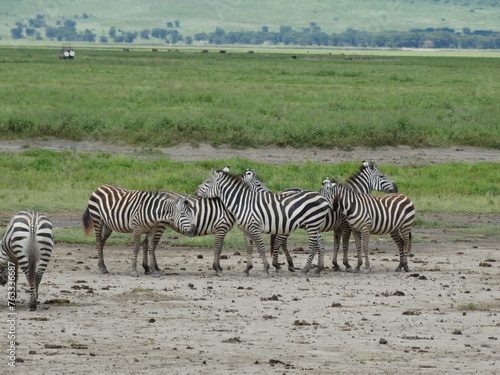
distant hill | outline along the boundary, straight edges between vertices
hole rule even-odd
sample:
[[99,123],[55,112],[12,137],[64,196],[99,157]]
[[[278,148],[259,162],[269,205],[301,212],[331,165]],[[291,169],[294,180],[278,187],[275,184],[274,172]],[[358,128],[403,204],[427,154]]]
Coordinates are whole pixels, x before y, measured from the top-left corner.
[[264,27],[271,31],[279,31],[281,26],[289,26],[297,31],[315,25],[325,33],[338,33],[350,29],[370,32],[393,31],[407,31],[411,29],[446,28],[460,31],[464,29],[500,31],[500,0],[301,0],[151,0],[147,1],[129,0],[89,0],[78,2],[71,0],[47,0],[42,2],[33,0],[0,0],[0,44],[15,44],[41,40],[58,42],[57,36],[47,37],[46,30],[36,26],[38,20],[56,34],[58,28],[73,24],[77,32],[91,39],[93,34],[97,42],[102,38],[110,38],[111,27],[126,37],[135,35],[135,44],[165,44],[164,40],[139,38],[142,30],[163,29],[186,37],[201,33],[212,33],[218,28],[227,31],[261,31]]

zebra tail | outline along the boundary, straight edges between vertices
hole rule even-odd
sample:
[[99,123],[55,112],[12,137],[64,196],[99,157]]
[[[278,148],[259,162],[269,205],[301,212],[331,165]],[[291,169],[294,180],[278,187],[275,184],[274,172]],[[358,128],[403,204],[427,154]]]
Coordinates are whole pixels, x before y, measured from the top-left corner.
[[412,234],[411,230],[410,232],[409,235],[409,247],[408,252],[410,255],[411,251],[412,235]]
[[270,244],[271,242],[270,249],[270,256],[273,257],[274,249],[274,245],[276,237],[276,234],[271,234],[270,237]]
[[89,208],[88,205],[85,211],[84,211],[82,219],[83,221],[84,228],[84,232],[85,236],[90,236],[91,232],[92,234],[93,224],[93,220],[90,214]]
[[[30,288],[35,285],[36,285],[35,277],[36,273],[36,267],[38,262],[37,259],[37,249],[35,245],[36,245],[36,232],[32,232],[31,234],[30,232],[29,252],[28,259],[28,281]],[[37,220],[35,220],[35,224],[37,224]]]

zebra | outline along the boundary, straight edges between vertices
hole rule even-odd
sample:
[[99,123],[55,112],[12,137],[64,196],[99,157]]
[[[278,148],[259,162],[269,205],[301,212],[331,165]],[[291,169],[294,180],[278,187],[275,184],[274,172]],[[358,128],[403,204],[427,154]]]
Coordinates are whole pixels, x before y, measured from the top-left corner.
[[190,236],[194,234],[196,230],[193,217],[192,207],[189,200],[164,193],[135,190],[130,190],[116,185],[104,184],[95,190],[90,197],[82,218],[85,235],[89,235],[94,228],[96,240],[96,248],[98,255],[98,273],[108,273],[107,268],[104,263],[103,248],[106,241],[113,231],[124,233],[134,233],[134,253],[132,265],[132,276],[138,276],[137,267],[137,257],[140,247],[140,236],[146,232],[148,252],[151,256],[150,265],[143,264],[146,273],[156,276],[160,275],[156,266],[155,248],[167,226],[173,224],[183,232]]
[[[345,183],[356,191],[361,192],[368,193],[374,190],[387,193],[393,193],[398,191],[397,184],[389,179],[384,173],[379,170],[374,162],[369,162],[363,161],[358,171],[348,177]],[[343,249],[343,262],[348,272],[353,270],[348,261],[348,249],[351,230],[349,225],[342,214],[338,211],[330,210],[320,229],[321,232],[334,231],[334,253],[332,261],[335,270],[340,270],[337,260],[338,253],[340,246],[340,240],[342,237]],[[271,240],[271,253],[273,257],[273,266],[279,271],[281,267],[278,258],[279,250],[281,247],[287,258],[288,268],[291,272],[295,272],[293,261],[287,248],[287,239],[288,235],[278,235],[276,238]],[[329,197],[332,183],[328,177],[322,181],[320,193],[333,203],[333,197]],[[301,189],[292,188],[284,190],[280,194],[296,191]]]
[[[27,210],[18,212],[11,220],[0,242],[0,284],[5,285],[8,280],[9,290],[8,294],[9,302],[9,306],[14,306],[17,295],[17,290],[18,268],[19,266],[26,276],[30,290],[29,310],[34,312],[37,308],[38,290],[40,282],[49,262],[54,245],[54,241],[51,222],[47,217],[34,210]],[[11,276],[14,270],[14,280]]]
[[359,271],[362,264],[361,250],[363,250],[365,259],[365,268],[364,272],[368,272],[370,265],[368,257],[368,242],[370,234],[385,234],[389,233],[398,246],[400,259],[396,272],[403,270],[409,272],[407,257],[411,250],[411,229],[415,216],[415,209],[411,200],[405,194],[395,193],[378,196],[374,196],[364,193],[359,193],[345,185],[339,184],[334,188],[333,209],[339,209],[344,215],[354,234],[358,257],[358,263],[355,271]]
[[[193,209],[193,218],[196,229],[192,236],[215,235],[214,246],[214,258],[212,266],[217,276],[223,276],[223,270],[220,264],[220,258],[223,244],[226,234],[233,228],[236,221],[235,217],[230,213],[222,203],[219,198],[202,198],[166,191],[161,191],[172,196],[176,199],[184,198],[190,201]],[[255,178],[255,171],[248,170],[241,176],[253,191],[269,191],[262,182]],[[253,248],[253,242],[250,236],[244,232],[245,247],[247,252],[252,252]],[[143,246],[143,265],[148,265],[148,255],[147,246]],[[160,272],[153,250],[152,266],[158,272]],[[169,226],[175,231],[179,233],[184,234],[174,223]],[[231,166],[226,166],[222,171],[229,172]],[[144,242],[147,243],[148,235]],[[160,236],[155,236],[159,240]],[[152,249],[156,249],[156,245]]]
[[[299,228],[305,229],[308,233],[310,249],[309,257],[302,272],[303,276],[310,270],[312,260],[318,251],[318,266],[315,272],[315,277],[319,275],[324,266],[324,253],[319,245],[321,241],[319,233],[319,228],[329,209],[329,202],[317,192],[307,191],[292,192],[282,195],[269,192],[252,192],[240,175],[235,175],[212,169],[212,175],[197,188],[197,197],[219,197],[228,210],[235,216],[238,225],[243,231],[247,232],[256,243],[264,266],[263,276],[268,277],[269,264],[266,257],[262,233],[277,234],[287,234]],[[247,251],[247,264],[245,272],[248,276],[252,267],[252,253]]]

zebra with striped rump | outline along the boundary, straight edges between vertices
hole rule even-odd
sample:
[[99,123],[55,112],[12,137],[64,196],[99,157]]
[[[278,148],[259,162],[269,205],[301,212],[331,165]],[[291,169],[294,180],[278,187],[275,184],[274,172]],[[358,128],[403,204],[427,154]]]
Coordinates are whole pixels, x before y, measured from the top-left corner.
[[[220,259],[223,243],[226,235],[233,227],[236,220],[234,216],[228,211],[219,198],[205,198],[193,197],[178,193],[164,192],[177,197],[189,200],[193,208],[193,217],[196,230],[193,234],[193,236],[215,235],[214,246],[214,258],[212,267],[218,276],[223,276],[223,271],[220,263]],[[241,176],[252,191],[269,191],[262,182],[255,178],[255,172],[248,169]],[[244,232],[245,247],[247,252],[253,252],[253,241],[249,235]],[[144,247],[143,264],[148,264],[147,257],[148,255],[146,246]],[[177,232],[183,234],[173,223],[170,227]],[[154,257],[153,265],[158,272],[160,271]],[[226,166],[222,171],[229,172],[229,166]]]
[[370,234],[389,234],[398,246],[400,259],[396,272],[402,270],[409,272],[407,257],[411,250],[411,229],[415,216],[415,209],[413,203],[406,195],[397,193],[375,196],[368,194],[359,193],[344,185],[338,183],[333,192],[333,210],[339,209],[345,217],[354,234],[358,257],[357,271],[359,271],[362,264],[361,250],[363,250],[365,259],[365,272],[369,271],[370,264],[368,257],[368,242]]
[[[393,193],[398,191],[396,183],[392,181],[382,172],[377,168],[375,163],[363,161],[358,171],[347,178],[346,185],[359,192],[365,193],[369,193],[373,190],[388,193]],[[338,211],[330,210],[320,228],[321,232],[334,231],[334,250],[332,262],[335,270],[340,270],[337,260],[341,237],[343,246],[343,262],[348,272],[353,270],[348,261],[348,248],[351,229],[344,216]],[[278,270],[280,269],[278,257],[280,247],[287,257],[288,269],[293,272],[295,269],[292,259],[287,248],[287,235],[279,235],[272,243],[273,266]],[[330,195],[332,183],[328,177],[322,183],[320,194],[326,197],[332,204],[334,199]],[[298,189],[288,189],[280,193],[281,194],[291,191],[295,191]]]
[[[0,284],[5,285],[9,280],[9,292],[8,295],[9,301],[15,303],[17,295],[16,289],[18,276],[18,266],[23,271],[27,278],[30,290],[29,310],[33,311],[37,309],[38,288],[49,261],[54,244],[51,222],[47,217],[33,210],[27,210],[20,212],[13,217],[1,239],[0,244]],[[15,281],[10,279],[10,268],[14,266],[14,275]],[[12,281],[14,281],[13,293],[10,290],[10,286]]]
[[155,248],[167,226],[172,224],[191,237],[196,230],[193,220],[192,205],[184,198],[179,199],[166,193],[131,190],[115,185],[105,184],[96,189],[92,194],[83,215],[84,234],[89,235],[94,228],[96,240],[96,248],[99,258],[98,263],[99,273],[108,273],[107,268],[104,263],[103,250],[104,244],[113,231],[124,233],[134,233],[134,253],[132,265],[132,276],[138,276],[137,267],[137,257],[140,247],[140,238],[143,233],[147,234],[147,241],[148,251],[151,257],[149,266],[143,264],[146,273],[150,273],[154,276],[160,276],[156,266]]
[[[219,197],[229,212],[235,216],[238,225],[241,229],[249,234],[256,243],[264,266],[263,276],[267,278],[269,266],[265,253],[265,248],[261,233],[278,234],[287,234],[299,228],[306,230],[309,238],[310,252],[308,260],[302,271],[305,275],[310,269],[312,260],[318,251],[318,266],[315,273],[318,277],[324,266],[324,254],[320,246],[319,227],[327,214],[329,207],[328,201],[317,192],[307,191],[294,192],[284,195],[274,194],[270,192],[252,192],[239,175],[234,175],[221,171],[212,170],[212,176],[197,188],[197,196],[204,197]],[[252,252],[247,254],[246,275],[253,268],[252,261]]]

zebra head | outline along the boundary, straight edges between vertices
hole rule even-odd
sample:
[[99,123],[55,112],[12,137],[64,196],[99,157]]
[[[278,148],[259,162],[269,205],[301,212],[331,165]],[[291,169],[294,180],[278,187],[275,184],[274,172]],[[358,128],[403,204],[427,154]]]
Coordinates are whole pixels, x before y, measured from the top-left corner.
[[245,173],[243,173],[241,177],[250,190],[256,192],[269,192],[270,190],[258,179],[257,179],[255,170],[246,169]]
[[346,182],[350,187],[359,192],[368,193],[374,190],[387,193],[398,193],[398,188],[396,183],[388,178],[385,174],[378,169],[375,162],[369,162],[363,161],[361,166],[358,172],[348,178]]
[[179,198],[175,204],[173,222],[174,222],[174,226],[184,233],[191,237],[197,235],[197,229],[195,217],[194,208],[192,203],[187,197]]
[[319,192],[321,195],[326,196],[328,195],[331,189],[331,182],[329,177],[324,177],[326,178],[322,181],[322,185]]
[[215,170],[211,168],[212,175],[196,188],[196,196],[202,198],[213,198],[220,197],[220,191],[219,186],[217,182],[220,177],[224,174],[227,175],[228,173],[223,170],[219,171]]

